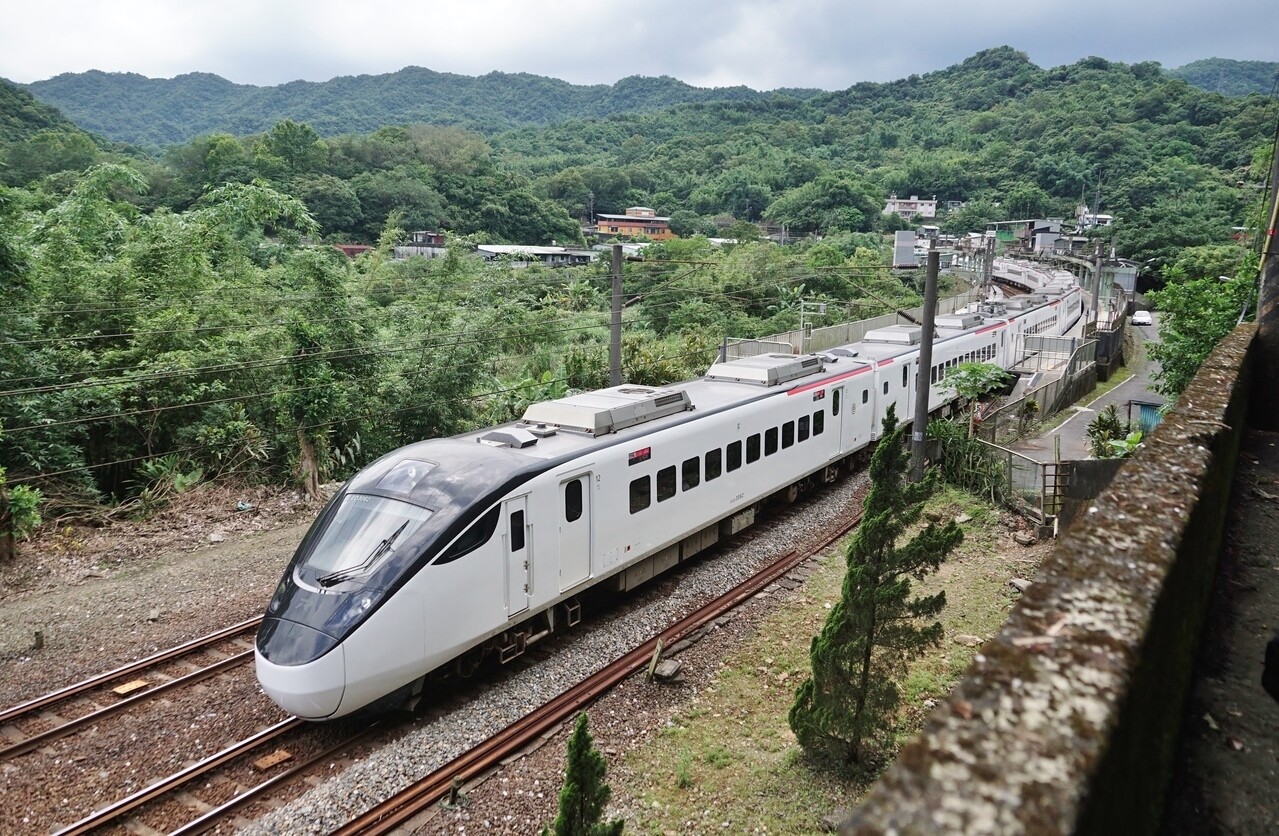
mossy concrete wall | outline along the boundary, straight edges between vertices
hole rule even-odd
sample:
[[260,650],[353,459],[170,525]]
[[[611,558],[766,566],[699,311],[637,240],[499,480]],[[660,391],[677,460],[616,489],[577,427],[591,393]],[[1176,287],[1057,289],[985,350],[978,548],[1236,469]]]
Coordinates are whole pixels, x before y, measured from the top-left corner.
[[1213,579],[1237,452],[1247,413],[1254,328],[1244,325],[1228,336],[1205,363],[1176,406],[1100,496],[1081,513],[1037,575],[1001,631],[984,646],[966,674],[839,832],[846,834],[931,833],[1154,833],[1158,827],[1185,701]]

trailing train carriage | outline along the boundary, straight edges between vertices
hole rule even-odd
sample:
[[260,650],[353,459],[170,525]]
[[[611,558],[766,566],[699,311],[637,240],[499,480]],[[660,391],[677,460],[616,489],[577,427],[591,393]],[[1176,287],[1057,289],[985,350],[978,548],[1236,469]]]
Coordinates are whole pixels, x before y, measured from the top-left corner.
[[[806,479],[832,479],[841,463],[876,440],[889,403],[904,420],[912,414],[919,353],[917,326],[894,326],[869,333],[863,341],[814,355],[771,355],[715,363],[704,377],[669,387],[620,386],[532,405],[518,422],[454,437],[419,442],[382,457],[352,478],[323,510],[283,575],[259,632],[256,656],[258,679],[268,695],[288,711],[311,720],[338,717],[419,687],[427,674],[449,664],[466,665],[484,650],[507,662],[529,644],[577,617],[576,595],[600,583],[629,590],[752,523],[761,501]],[[982,360],[1009,367],[1019,359],[1021,335],[1065,332],[1081,314],[1079,291],[1075,288],[1001,316],[938,316],[929,401],[939,407],[952,395],[939,385],[947,366]]]

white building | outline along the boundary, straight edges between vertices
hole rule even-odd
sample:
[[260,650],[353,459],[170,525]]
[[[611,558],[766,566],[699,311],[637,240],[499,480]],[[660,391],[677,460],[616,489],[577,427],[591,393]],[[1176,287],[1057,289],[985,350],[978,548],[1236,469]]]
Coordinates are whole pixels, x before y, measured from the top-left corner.
[[914,195],[907,199],[900,199],[893,193],[888,199],[882,214],[896,214],[906,220],[910,220],[916,216],[924,218],[935,218],[937,214],[937,206],[938,202],[935,197],[931,199],[921,199]]

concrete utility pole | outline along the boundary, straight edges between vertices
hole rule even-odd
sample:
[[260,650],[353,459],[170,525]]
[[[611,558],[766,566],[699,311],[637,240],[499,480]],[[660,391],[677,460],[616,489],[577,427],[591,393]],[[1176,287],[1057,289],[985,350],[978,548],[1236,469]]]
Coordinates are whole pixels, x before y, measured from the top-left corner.
[[1101,242],[1098,241],[1095,252],[1094,267],[1094,290],[1092,302],[1092,319],[1094,324],[1094,328],[1098,327],[1097,321],[1098,319],[1100,291],[1102,280],[1102,267],[1103,263],[1102,254],[1103,248]]
[[622,318],[621,314],[622,246],[614,243],[612,250],[612,286],[610,340],[610,386],[619,386],[623,383],[621,368],[621,330]]
[[923,479],[924,471],[926,433],[929,411],[929,395],[931,383],[932,351],[937,303],[940,256],[934,240],[927,254],[927,259],[921,340],[919,355],[919,364],[916,370],[916,401],[912,437],[911,466],[910,479],[917,482]]

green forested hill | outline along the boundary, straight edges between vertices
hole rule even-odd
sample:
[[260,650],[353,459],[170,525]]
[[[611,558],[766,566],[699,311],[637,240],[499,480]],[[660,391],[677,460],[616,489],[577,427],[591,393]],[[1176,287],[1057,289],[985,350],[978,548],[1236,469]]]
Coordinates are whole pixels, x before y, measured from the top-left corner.
[[29,92],[0,78],[0,141],[10,142],[26,140],[42,130],[76,131],[76,127],[55,108],[37,101]]
[[[529,121],[568,111],[561,93],[594,90],[596,109],[626,112],[524,127],[483,137],[458,125],[376,125],[368,107],[358,113],[371,129],[331,137],[304,119],[287,119],[255,132],[245,124],[166,148],[163,158],[141,163],[150,186],[143,205],[184,211],[221,184],[262,179],[305,202],[327,237],[374,242],[394,217],[403,229],[437,229],[527,244],[576,238],[576,221],[642,204],[670,217],[677,234],[711,233],[738,220],[782,223],[794,234],[863,233],[892,227],[879,213],[887,194],[916,194],[965,204],[940,220],[950,232],[984,228],[986,220],[1073,215],[1080,201],[1120,218],[1112,241],[1122,255],[1167,264],[1179,247],[1222,239],[1245,219],[1246,193],[1235,186],[1258,179],[1248,170],[1274,130],[1273,105],[1265,96],[1224,97],[1168,76],[1156,62],[1128,65],[1094,57],[1061,67],[1041,68],[1016,49],[998,46],[940,71],[887,83],[862,83],[840,92],[761,96],[742,89],[735,100],[688,102],[657,110],[643,108],[692,89],[672,79],[627,79],[610,87],[578,88],[535,76],[491,76],[468,80],[497,90],[485,106],[503,101]],[[62,171],[83,171],[85,161],[54,148],[0,142],[0,182],[21,187]],[[190,90],[203,90],[208,106],[191,108],[184,118],[194,124],[236,88],[218,77],[184,76]],[[377,90],[389,100],[407,100],[412,75],[438,80],[440,74],[409,70],[382,78]],[[293,87],[354,107],[355,98],[341,96],[339,87],[298,83],[268,90],[273,95]],[[165,82],[150,82],[160,103]],[[100,75],[105,82],[125,84],[126,77]]]
[[1279,79],[1279,62],[1249,61],[1215,58],[1196,61],[1167,71],[1169,75],[1181,79],[1198,88],[1230,96],[1245,96],[1251,93],[1267,95],[1273,92]]
[[1193,240],[1215,240],[1241,219],[1242,199],[1234,187],[1274,129],[1273,105],[1263,97],[1227,98],[1167,77],[1156,63],[1128,65],[1095,58],[1044,70],[1014,49],[989,49],[945,70],[884,84],[863,84],[806,100],[685,105],[664,111],[515,131],[493,138],[498,157],[510,168],[526,173],[576,215],[588,199],[598,209],[647,197],[662,212],[721,213],[785,223],[795,232],[869,228],[878,216],[875,204],[891,191],[967,202],[965,209],[945,219],[952,229],[979,228],[982,220],[1072,214],[1082,198],[1121,219],[1117,242],[1145,260]]
[[[67,73],[25,86],[36,98],[61,110],[80,126],[114,140],[153,146],[168,146],[217,132],[241,136],[262,132],[285,118],[307,123],[323,136],[372,132],[383,126],[417,123],[463,126],[486,134],[529,124],[546,124],[573,118],[601,117],[620,112],[648,111],[686,102],[770,100],[776,96],[742,87],[705,89],[693,87],[673,78],[631,76],[611,85],[582,86],[536,75],[495,73],[474,78],[410,66],[392,74],[339,77],[323,83],[297,81],[269,88],[234,84],[214,74],[192,73],[169,79],[152,79],[130,73]],[[804,98],[820,91],[790,89],[785,95]]]

